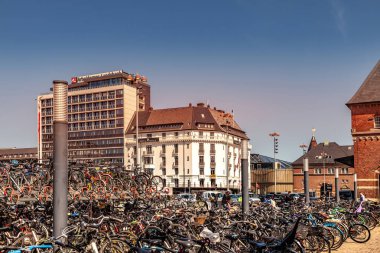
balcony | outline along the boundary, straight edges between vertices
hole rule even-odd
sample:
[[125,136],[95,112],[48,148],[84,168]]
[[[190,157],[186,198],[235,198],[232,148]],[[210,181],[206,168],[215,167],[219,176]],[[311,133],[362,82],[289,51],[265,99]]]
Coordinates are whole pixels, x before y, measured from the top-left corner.
[[205,175],[199,175],[199,179],[205,179]]
[[179,164],[178,166],[178,162],[176,163],[177,162],[173,162],[173,166],[171,167],[176,168],[178,168]]
[[156,169],[155,168],[154,164],[144,164],[144,169],[152,170]]
[[179,179],[179,175],[177,174],[176,174],[172,176],[174,179]]
[[160,151],[160,155],[161,157],[166,156],[166,151]]
[[110,95],[109,94],[108,99],[115,99],[115,96],[114,95]]
[[143,151],[143,156],[148,156],[146,157],[154,156],[154,152],[152,151]]
[[178,156],[178,150],[173,150],[172,155],[173,156]]
[[101,100],[106,100],[107,98],[107,96],[101,96]]
[[203,155],[204,153],[204,149],[200,149],[199,151],[199,155]]
[[216,153],[216,150],[210,150],[210,154],[213,155],[217,154]]
[[210,178],[212,179],[216,179],[216,174],[210,174]]
[[214,161],[215,162],[210,162],[210,167],[215,167],[216,166],[216,162]]
[[199,161],[199,165],[200,167],[204,167],[205,163],[204,161]]

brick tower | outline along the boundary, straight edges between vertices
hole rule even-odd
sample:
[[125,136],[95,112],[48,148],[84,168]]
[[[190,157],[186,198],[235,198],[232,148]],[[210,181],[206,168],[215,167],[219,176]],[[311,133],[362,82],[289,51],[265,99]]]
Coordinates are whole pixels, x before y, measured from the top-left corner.
[[354,165],[358,180],[358,192],[363,192],[368,198],[379,198],[380,143],[380,60],[367,77],[361,86],[352,98],[346,104],[351,111],[352,130],[351,128],[354,145]]

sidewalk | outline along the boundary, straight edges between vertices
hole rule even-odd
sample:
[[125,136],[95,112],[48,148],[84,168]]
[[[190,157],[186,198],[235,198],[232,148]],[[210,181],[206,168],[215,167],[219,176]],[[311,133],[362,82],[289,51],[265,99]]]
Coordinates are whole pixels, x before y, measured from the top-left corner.
[[371,230],[371,237],[369,241],[365,243],[360,244],[353,241],[349,238],[343,244],[337,251],[333,251],[331,252],[342,253],[352,253],[356,252],[365,253],[372,253],[379,252],[380,243],[380,227],[377,227],[373,230]]

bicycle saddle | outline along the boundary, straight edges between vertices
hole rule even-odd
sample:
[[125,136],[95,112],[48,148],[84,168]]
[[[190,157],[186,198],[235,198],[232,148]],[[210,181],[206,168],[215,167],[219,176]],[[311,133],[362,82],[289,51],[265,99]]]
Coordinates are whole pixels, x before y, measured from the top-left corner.
[[176,243],[181,245],[186,248],[190,248],[196,245],[193,241],[189,240],[185,240],[177,239],[175,241]]

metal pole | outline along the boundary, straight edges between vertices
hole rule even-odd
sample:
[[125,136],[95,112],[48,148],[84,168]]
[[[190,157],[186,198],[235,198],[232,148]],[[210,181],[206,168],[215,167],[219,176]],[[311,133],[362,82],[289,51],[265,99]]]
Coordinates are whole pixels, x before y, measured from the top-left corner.
[[136,168],[140,166],[140,159],[139,142],[139,120],[138,116],[139,106],[139,93],[140,95],[139,89],[140,88],[136,87]]
[[336,202],[339,202],[340,201],[339,190],[339,168],[335,168],[335,188]]
[[242,157],[241,161],[242,167],[241,179],[242,183],[242,205],[243,213],[247,214],[249,210],[249,195],[248,193],[249,189],[249,185],[248,178],[249,180],[248,169],[248,140],[242,140]]
[[357,199],[358,194],[357,193],[357,175],[355,172],[354,177],[354,201],[358,200]]
[[229,138],[229,133],[228,124],[228,120],[226,121],[227,123],[227,132],[226,149],[226,187],[228,191],[229,189],[229,156],[228,158],[229,148],[228,144]]
[[309,187],[309,165],[308,158],[304,158],[303,162],[304,178],[304,184],[305,202],[307,206],[310,202]]
[[55,238],[61,235],[63,230],[67,225],[68,193],[68,145],[67,147],[68,139],[68,117],[67,113],[68,83],[65,81],[53,81],[53,129],[54,135],[53,144],[54,148],[53,157],[54,179],[53,184],[53,234]]
[[274,176],[275,190],[275,194],[277,194],[277,177],[276,162],[276,150],[275,146],[276,144],[275,142],[276,138],[274,135]]

